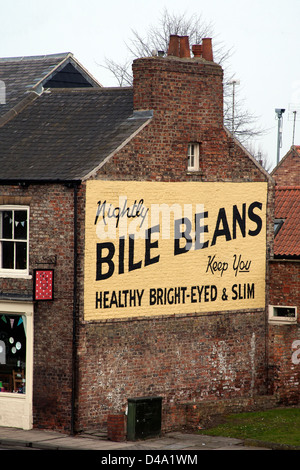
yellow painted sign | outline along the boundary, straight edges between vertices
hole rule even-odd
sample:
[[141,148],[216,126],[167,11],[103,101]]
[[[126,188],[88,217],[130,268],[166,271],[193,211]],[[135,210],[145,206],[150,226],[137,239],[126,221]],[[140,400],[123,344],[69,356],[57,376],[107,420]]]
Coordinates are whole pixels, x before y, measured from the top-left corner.
[[142,182],[120,181],[88,181],[86,196],[84,295],[84,319],[90,320],[172,314],[211,312],[246,309],[265,308],[266,221],[267,183]]

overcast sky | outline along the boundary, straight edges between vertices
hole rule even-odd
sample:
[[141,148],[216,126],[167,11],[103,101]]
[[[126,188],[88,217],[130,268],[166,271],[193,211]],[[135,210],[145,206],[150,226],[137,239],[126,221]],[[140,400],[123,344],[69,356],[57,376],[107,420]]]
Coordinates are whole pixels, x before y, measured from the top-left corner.
[[181,0],[113,0],[51,0],[51,2],[42,2],[35,0],[1,0],[0,57],[8,57],[70,52],[105,86],[116,86],[116,82],[99,64],[104,62],[106,57],[122,63],[129,56],[124,42],[132,38],[132,29],[137,30],[142,35],[147,32],[149,26],[157,24],[165,7],[170,13],[185,14],[188,18],[194,14],[201,15],[207,23],[212,23],[215,39],[233,52],[229,62],[231,71],[240,82],[239,89],[239,97],[244,100],[244,106],[259,118],[258,125],[269,132],[255,143],[255,148],[265,153],[272,168],[276,165],[277,145],[277,124],[275,108],[287,109],[283,115],[283,139],[280,154],[281,159],[292,145],[294,111],[296,111],[295,145],[300,144],[300,61],[298,55],[300,41],[299,36],[300,0],[189,0],[185,2]]

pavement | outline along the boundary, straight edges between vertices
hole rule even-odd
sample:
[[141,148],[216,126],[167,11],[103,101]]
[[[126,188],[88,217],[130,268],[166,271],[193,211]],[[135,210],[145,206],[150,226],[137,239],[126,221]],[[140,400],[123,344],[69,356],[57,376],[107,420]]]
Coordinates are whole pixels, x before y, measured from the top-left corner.
[[25,448],[34,450],[92,450],[101,451],[104,453],[113,453],[116,451],[144,451],[151,450],[160,453],[163,451],[182,452],[190,453],[204,450],[270,450],[270,447],[261,447],[258,445],[250,445],[244,441],[239,439],[223,437],[211,437],[211,436],[177,432],[166,433],[160,437],[143,440],[133,441],[114,442],[109,440],[102,434],[95,431],[85,433],[72,436],[53,431],[32,429],[26,430],[4,427],[0,427],[0,446],[8,450],[20,449]]

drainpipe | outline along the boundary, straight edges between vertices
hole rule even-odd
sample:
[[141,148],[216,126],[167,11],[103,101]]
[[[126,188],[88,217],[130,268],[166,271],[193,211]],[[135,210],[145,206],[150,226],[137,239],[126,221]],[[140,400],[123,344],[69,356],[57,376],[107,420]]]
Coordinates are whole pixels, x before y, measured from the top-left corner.
[[72,351],[72,386],[71,409],[71,434],[74,435],[75,431],[75,404],[76,394],[77,372],[77,357],[76,336],[77,320],[76,322],[77,308],[77,240],[77,203],[78,187],[76,181],[73,186],[74,192],[74,199],[73,203],[74,211],[73,230],[74,244],[74,257],[73,278],[74,276],[73,285],[73,328]]

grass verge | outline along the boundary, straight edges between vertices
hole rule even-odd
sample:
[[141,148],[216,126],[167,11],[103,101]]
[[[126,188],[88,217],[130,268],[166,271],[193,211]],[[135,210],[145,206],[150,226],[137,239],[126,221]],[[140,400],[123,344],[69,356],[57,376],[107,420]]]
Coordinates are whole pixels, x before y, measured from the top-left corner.
[[251,412],[227,415],[224,419],[224,422],[215,427],[199,431],[200,434],[229,437],[247,440],[253,440],[273,443],[286,446],[300,447],[300,408],[276,408],[276,409],[260,412]]

